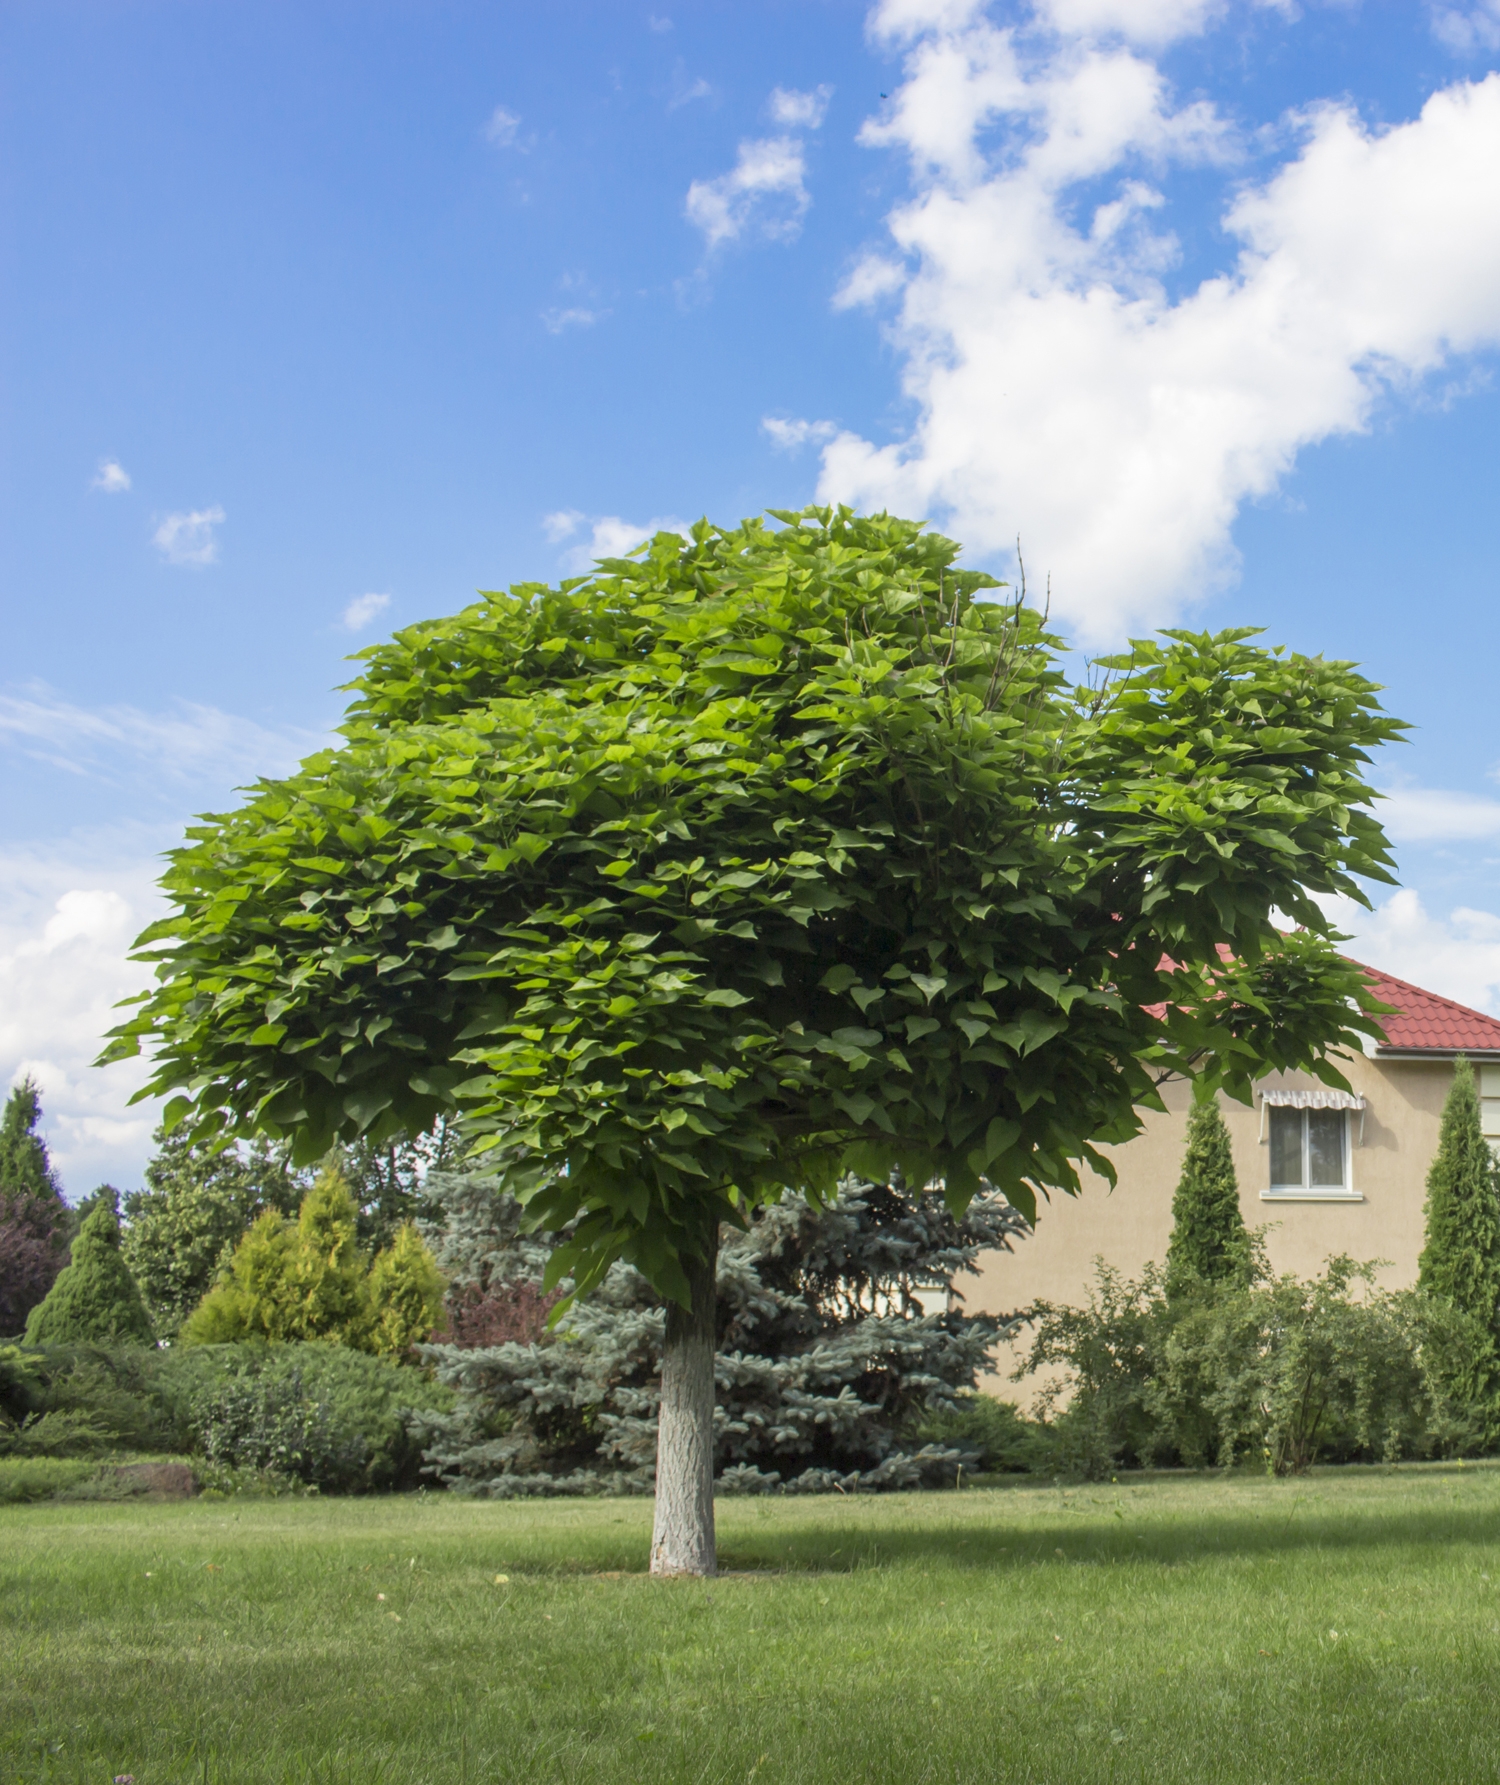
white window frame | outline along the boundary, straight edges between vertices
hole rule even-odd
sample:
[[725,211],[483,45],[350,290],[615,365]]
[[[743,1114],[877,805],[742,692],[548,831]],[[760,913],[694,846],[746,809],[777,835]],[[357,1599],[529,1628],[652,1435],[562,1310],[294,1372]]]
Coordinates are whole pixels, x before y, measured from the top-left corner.
[[[1308,1137],[1309,1117],[1314,1111],[1306,1107],[1284,1112],[1298,1115],[1301,1121],[1303,1182],[1298,1185],[1282,1186],[1272,1185],[1259,1192],[1262,1201],[1364,1201],[1363,1194],[1355,1188],[1353,1178],[1353,1139],[1348,1108],[1337,1112],[1343,1118],[1343,1182],[1341,1186],[1325,1185],[1312,1186],[1307,1183],[1309,1141]],[[1268,1162],[1274,1158],[1274,1149],[1270,1148],[1268,1131]]]

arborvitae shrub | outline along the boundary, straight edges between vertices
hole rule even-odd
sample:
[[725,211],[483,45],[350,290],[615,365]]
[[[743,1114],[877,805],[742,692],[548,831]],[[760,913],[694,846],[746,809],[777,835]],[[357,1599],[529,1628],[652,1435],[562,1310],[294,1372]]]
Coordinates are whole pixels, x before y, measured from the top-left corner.
[[[1438,1149],[1427,1178],[1426,1239],[1419,1263],[1419,1286],[1430,1295],[1444,1300],[1469,1318],[1488,1340],[1481,1347],[1459,1349],[1449,1391],[1473,1408],[1494,1407],[1500,1395],[1500,1173],[1482,1130],[1476,1085],[1469,1061],[1459,1058],[1443,1112]],[[1500,1423],[1495,1410],[1490,1423]]]
[[150,1345],[154,1341],[150,1321],[138,1289],[121,1255],[121,1238],[115,1192],[107,1187],[99,1193],[73,1244],[70,1262],[26,1322],[27,1345],[124,1342]]
[[1229,1135],[1216,1101],[1195,1103],[1189,1115],[1183,1169],[1173,1200],[1173,1227],[1167,1255],[1166,1288],[1172,1295],[1188,1291],[1195,1285],[1224,1282],[1243,1275],[1247,1259],[1248,1234],[1242,1215]]
[[270,1210],[259,1218],[237,1246],[224,1276],[184,1324],[181,1337],[186,1344],[218,1344],[253,1339],[287,1342],[323,1340],[365,1351],[405,1351],[416,1339],[428,1337],[440,1314],[442,1281],[429,1254],[412,1227],[398,1232],[396,1244],[371,1264],[358,1242],[359,1208],[338,1170],[325,1169],[305,1195],[295,1224]]
[[372,1319],[372,1350],[399,1360],[407,1357],[413,1346],[430,1339],[441,1317],[445,1283],[432,1256],[410,1221],[397,1228],[392,1244],[374,1260],[367,1283]]
[[[977,1467],[978,1450],[925,1440],[922,1424],[972,1392],[1007,1321],[961,1312],[955,1280],[984,1249],[1007,1246],[1026,1226],[998,1193],[980,1194],[961,1222],[951,1218],[939,1195],[848,1182],[830,1206],[818,1210],[796,1194],[759,1213],[745,1233],[726,1230],[719,1253],[716,1462],[721,1491],[865,1489],[954,1482],[958,1466]],[[430,1455],[434,1468],[455,1487],[494,1495],[651,1489],[664,1316],[659,1299],[635,1270],[617,1264],[595,1292],[572,1307],[557,1331],[538,1331],[542,1272],[552,1236],[521,1233],[519,1207],[476,1174],[434,1174],[428,1188],[448,1213],[437,1259],[469,1306],[518,1307],[536,1336],[525,1342],[423,1348],[460,1399],[452,1417],[434,1423]]]

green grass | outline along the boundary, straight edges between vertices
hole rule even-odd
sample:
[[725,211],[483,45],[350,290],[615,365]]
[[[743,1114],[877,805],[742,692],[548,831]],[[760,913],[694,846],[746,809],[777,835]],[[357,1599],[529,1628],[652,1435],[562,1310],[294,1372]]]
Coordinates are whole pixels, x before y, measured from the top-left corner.
[[339,1785],[467,1785],[481,1781],[970,1781],[1067,1782],[1481,1781],[1500,1777],[1500,1468],[1327,1471],[1297,1482],[1197,1477],[1064,1489],[1028,1484],[942,1495],[719,1504],[722,1577],[714,1582],[653,1582],[641,1576],[651,1512],[647,1502],[483,1503],[446,1498],[21,1506],[0,1509],[0,1780],[152,1785],[286,1781]]

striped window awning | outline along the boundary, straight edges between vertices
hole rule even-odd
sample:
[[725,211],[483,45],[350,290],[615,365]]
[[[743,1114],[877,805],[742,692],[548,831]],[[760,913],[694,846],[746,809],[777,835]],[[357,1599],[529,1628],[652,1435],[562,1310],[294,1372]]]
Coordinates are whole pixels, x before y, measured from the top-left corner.
[[1263,1090],[1260,1095],[1264,1104],[1271,1107],[1306,1109],[1340,1109],[1364,1111],[1368,1106],[1365,1097],[1341,1090],[1321,1087],[1314,1089],[1275,1089]]
[[1363,1145],[1364,1114],[1369,1105],[1363,1096],[1337,1089],[1320,1087],[1312,1089],[1268,1089],[1260,1091],[1260,1142],[1265,1143],[1266,1108],[1327,1109],[1358,1111],[1361,1117],[1357,1144]]

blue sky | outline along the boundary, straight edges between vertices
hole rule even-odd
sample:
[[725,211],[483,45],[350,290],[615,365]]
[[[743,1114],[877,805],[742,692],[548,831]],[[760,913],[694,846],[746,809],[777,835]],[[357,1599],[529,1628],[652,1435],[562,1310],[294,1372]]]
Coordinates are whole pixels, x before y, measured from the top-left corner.
[[391,628],[521,578],[556,578],[653,522],[738,516],[823,496],[929,514],[1002,574],[1017,534],[1064,630],[1085,649],[1163,624],[1259,624],[1293,647],[1360,659],[1416,731],[1380,768],[1404,889],[1348,920],[1361,956],[1478,1006],[1500,1011],[1500,742],[1494,737],[1500,433],[1500,3],[1266,5],[1205,0],[1042,0],[1035,8],[936,0],[611,4],[17,3],[1,12],[0,583],[0,1077],[34,1070],[69,1186],[137,1181],[152,1118],[124,1110],[131,1070],[87,1068],[112,1001],[140,981],[125,949],[150,914],[154,856],[247,776],[288,766],[336,721],[347,653]]

